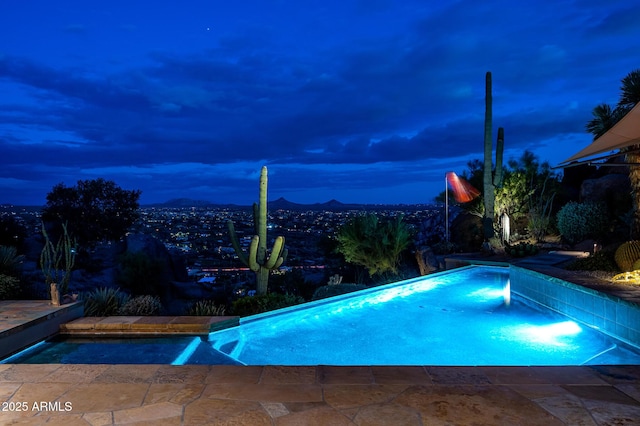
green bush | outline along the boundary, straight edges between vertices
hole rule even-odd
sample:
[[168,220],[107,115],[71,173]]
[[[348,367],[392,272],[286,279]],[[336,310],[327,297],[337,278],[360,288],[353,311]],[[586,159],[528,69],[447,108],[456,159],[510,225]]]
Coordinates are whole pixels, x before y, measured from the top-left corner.
[[505,247],[505,252],[510,255],[514,257],[523,257],[531,255],[537,254],[539,250],[537,246],[533,244],[523,242],[517,243],[519,244],[511,245],[507,244]]
[[163,309],[159,297],[156,297],[148,295],[137,296],[130,299],[119,308],[118,315],[131,316],[151,316],[156,315]]
[[188,311],[186,315],[197,316],[224,316],[226,311],[226,307],[222,305],[216,305],[215,301],[209,300],[201,300],[194,303]]
[[19,279],[8,275],[0,274],[0,300],[6,300],[15,299],[19,295],[20,291],[20,286]]
[[585,271],[597,271],[620,272],[614,258],[614,252],[607,250],[601,250],[585,258],[581,258],[573,261],[564,268],[568,270]]
[[368,288],[366,285],[360,284],[345,283],[345,284],[328,285],[320,287],[315,291],[313,295],[312,300],[318,300],[352,292]]
[[270,293],[263,295],[249,296],[236,300],[233,304],[232,308],[235,315],[242,316],[247,316],[296,305],[305,302],[303,297],[286,294],[287,295],[276,293]]
[[587,238],[598,238],[603,236],[607,232],[609,225],[609,217],[607,209],[602,204],[569,202],[561,208],[557,215],[558,230],[562,236],[570,243],[575,243],[583,240]]
[[0,274],[12,275],[16,272],[18,267],[24,259],[24,255],[18,255],[16,247],[10,246],[0,246]]
[[389,271],[396,273],[403,252],[409,247],[412,241],[412,230],[403,220],[403,216],[399,215],[394,218],[385,218],[381,221],[376,214],[370,213],[354,217],[341,227],[337,235],[338,246],[337,251],[344,255],[346,262],[365,267],[371,276]]
[[129,300],[129,296],[118,289],[112,288],[97,288],[82,295],[81,299],[84,303],[84,316],[112,316],[117,315],[121,307],[125,305]]

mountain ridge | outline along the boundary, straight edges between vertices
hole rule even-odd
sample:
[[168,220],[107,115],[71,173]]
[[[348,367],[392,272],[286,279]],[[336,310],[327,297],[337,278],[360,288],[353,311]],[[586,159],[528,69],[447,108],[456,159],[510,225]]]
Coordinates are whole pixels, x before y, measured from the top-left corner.
[[[364,210],[373,209],[378,209],[383,206],[391,206],[407,208],[417,208],[432,205],[430,204],[374,204],[352,203],[346,204],[334,199],[321,203],[320,202],[308,204],[292,202],[282,197],[268,202],[268,208],[271,210],[347,210],[360,209]],[[171,199],[163,203],[156,203],[144,205],[140,207],[189,208],[187,207],[209,208],[250,208],[252,205],[242,205],[230,203],[216,203],[204,200],[197,200],[186,198]]]

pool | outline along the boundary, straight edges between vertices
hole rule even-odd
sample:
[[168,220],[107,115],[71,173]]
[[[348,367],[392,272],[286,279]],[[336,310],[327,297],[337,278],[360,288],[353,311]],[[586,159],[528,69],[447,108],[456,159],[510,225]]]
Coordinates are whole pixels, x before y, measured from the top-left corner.
[[239,326],[212,333],[207,338],[193,337],[150,339],[80,341],[76,339],[45,342],[4,361],[14,363],[111,363],[294,365],[575,365],[598,364],[640,364],[640,349],[617,340],[591,327],[511,293],[508,268],[473,266],[413,279],[242,319]]

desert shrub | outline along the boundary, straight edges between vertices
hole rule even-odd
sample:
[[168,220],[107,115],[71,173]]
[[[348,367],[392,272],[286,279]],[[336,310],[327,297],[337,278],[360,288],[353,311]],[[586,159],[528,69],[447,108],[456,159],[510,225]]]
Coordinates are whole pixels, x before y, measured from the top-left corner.
[[594,203],[584,203],[570,202],[561,208],[557,215],[557,223],[559,232],[568,242],[573,243],[579,242],[587,238],[598,238],[603,236],[606,232],[609,226],[609,216],[607,210],[603,205]]
[[614,258],[614,253],[609,250],[601,250],[585,258],[576,259],[564,268],[568,270],[593,271],[598,271],[619,272],[618,268]]
[[455,243],[451,242],[442,241],[431,246],[434,253],[434,254],[439,255],[450,254],[455,252],[457,248]]
[[0,273],[8,275],[12,275],[16,272],[18,267],[24,259],[24,255],[18,255],[16,247],[10,246],[0,246]]
[[315,291],[313,295],[312,300],[318,300],[327,298],[360,290],[368,288],[366,287],[368,286],[361,284],[346,283],[342,284],[328,285],[320,287]]
[[385,218],[381,221],[376,214],[370,213],[354,217],[341,227],[337,235],[338,246],[337,251],[344,255],[346,261],[353,264],[363,266],[371,276],[389,271],[396,273],[401,258],[402,252],[408,248],[412,241],[412,229],[403,220],[403,216],[399,215],[394,218]]
[[520,242],[520,243],[513,245],[506,244],[505,248],[505,252],[510,255],[514,257],[523,257],[536,254],[539,252],[538,248],[536,245],[524,242]]
[[120,259],[120,266],[117,277],[119,284],[135,295],[157,295],[159,287],[162,287],[163,273],[165,266],[160,260],[152,257],[146,253],[142,252],[125,252]]
[[276,292],[284,294],[291,294],[300,296],[309,301],[318,285],[306,279],[301,269],[294,269],[284,273],[270,275],[269,287]]
[[125,305],[129,300],[129,296],[118,289],[112,288],[97,288],[80,296],[84,303],[84,316],[110,316],[117,315],[121,307]]
[[150,316],[157,315],[162,309],[162,305],[159,298],[148,295],[137,296],[130,299],[119,308],[118,315],[131,316]]
[[20,284],[19,279],[8,275],[0,274],[0,300],[8,300],[16,298],[20,292]]
[[189,310],[188,309],[187,315],[196,316],[224,316],[227,308],[223,305],[218,305],[212,300],[200,300],[193,304]]
[[288,294],[270,293],[264,295],[250,296],[244,297],[239,299],[234,302],[232,308],[235,315],[244,316],[252,315],[260,313],[304,303],[304,299],[302,297]]

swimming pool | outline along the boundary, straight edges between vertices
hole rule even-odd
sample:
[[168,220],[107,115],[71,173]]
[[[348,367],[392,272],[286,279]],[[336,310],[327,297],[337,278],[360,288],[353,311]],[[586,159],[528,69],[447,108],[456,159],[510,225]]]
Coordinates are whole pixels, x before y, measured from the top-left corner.
[[137,363],[192,364],[301,365],[572,365],[595,364],[640,364],[640,350],[617,340],[590,327],[510,293],[508,268],[474,266],[405,281],[242,319],[239,326],[212,333],[206,339],[198,337],[126,341],[116,340],[89,343],[71,340],[47,342],[5,361],[15,363],[61,362],[66,363]]

